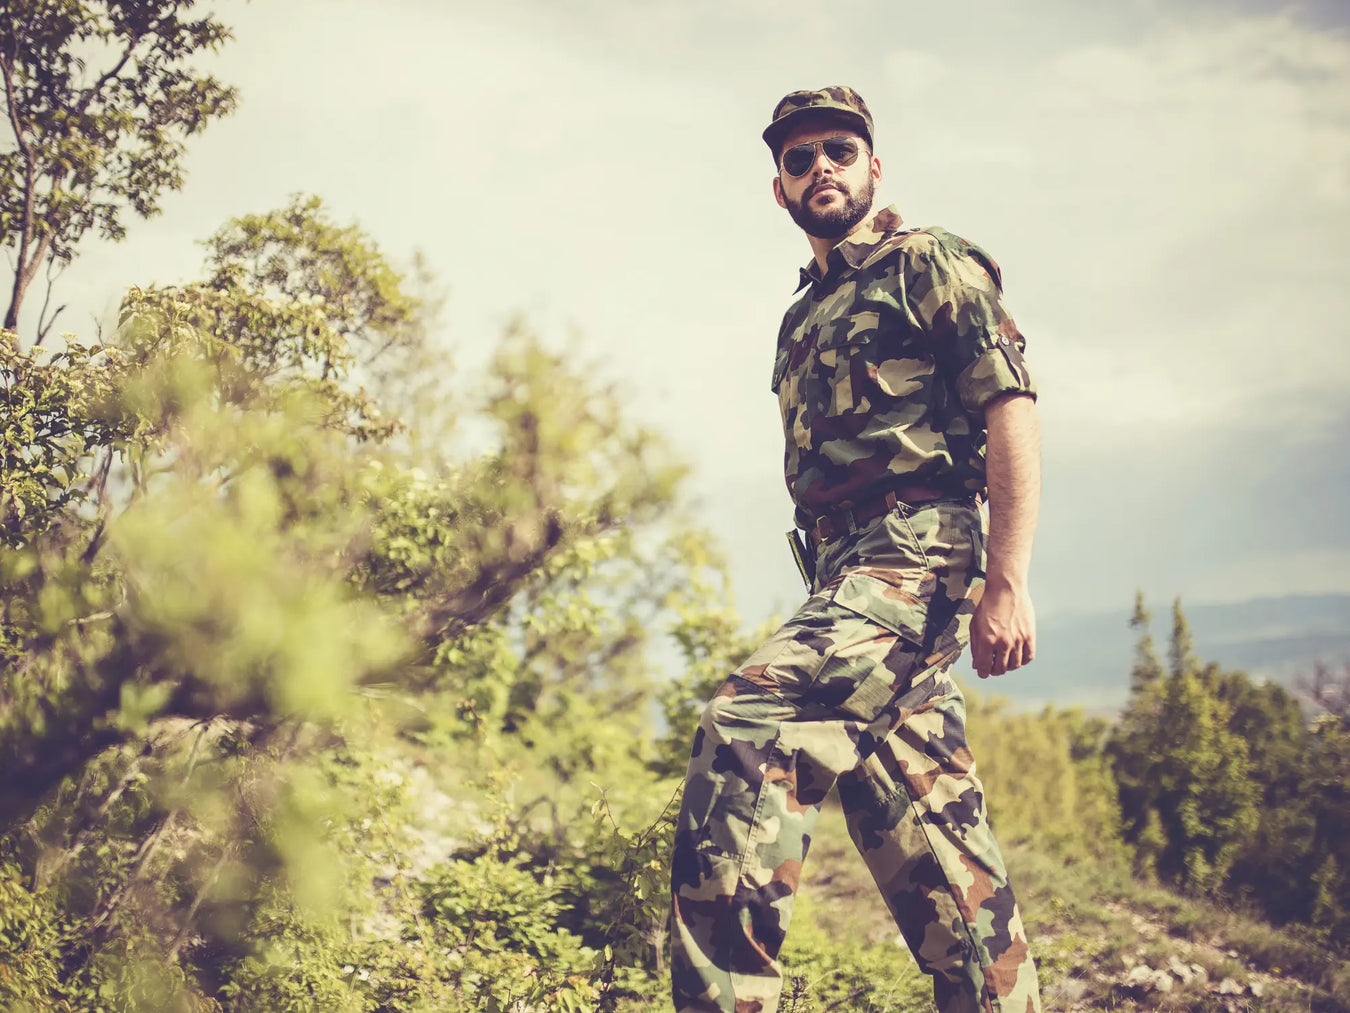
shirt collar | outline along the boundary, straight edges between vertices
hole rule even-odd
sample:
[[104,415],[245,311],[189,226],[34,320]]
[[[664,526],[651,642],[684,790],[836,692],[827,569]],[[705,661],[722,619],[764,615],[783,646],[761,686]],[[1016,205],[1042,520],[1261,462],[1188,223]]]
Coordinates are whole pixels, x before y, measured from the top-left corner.
[[[902,219],[895,207],[891,205],[875,211],[848,235],[832,248],[826,258],[826,276],[835,275],[846,269],[857,270],[880,244],[901,230]],[[800,281],[798,291],[806,285],[820,283],[823,279],[814,258],[800,270]]]

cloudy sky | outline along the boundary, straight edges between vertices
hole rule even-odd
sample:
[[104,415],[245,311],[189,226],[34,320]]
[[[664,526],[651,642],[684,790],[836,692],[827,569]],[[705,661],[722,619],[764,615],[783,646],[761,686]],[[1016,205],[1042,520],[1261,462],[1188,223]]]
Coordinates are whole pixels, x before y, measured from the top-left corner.
[[828,4],[758,0],[463,2],[456,0],[221,0],[214,8],[237,35],[212,68],[242,90],[240,111],[192,143],[187,186],[119,246],[90,247],[57,290],[73,307],[61,325],[80,331],[129,284],[193,278],[204,239],[229,216],[281,206],[297,190],[322,195],[340,221],[359,221],[395,259],[423,250],[448,291],[447,336],[469,361],[486,354],[506,321],[521,312],[549,341],[566,342],[625,390],[634,415],[665,431],[694,469],[690,497],[730,555],[740,608],[748,621],[794,606],[801,591],[781,534],[790,523],[775,399],[767,389],[776,328],[808,246],[770,196],[771,160],[758,135],[783,92],[839,82],[856,86],[872,108],[885,176],[881,196],[914,224],[941,224],[982,244],[997,258],[1040,385],[1046,486],[1032,585],[1041,615],[1127,607],[1137,586],[1160,602],[1176,594],[1196,603],[1308,591],[1350,591],[1350,398],[1350,9],[1339,0],[1299,3],[1034,0],[921,4],[900,0]]

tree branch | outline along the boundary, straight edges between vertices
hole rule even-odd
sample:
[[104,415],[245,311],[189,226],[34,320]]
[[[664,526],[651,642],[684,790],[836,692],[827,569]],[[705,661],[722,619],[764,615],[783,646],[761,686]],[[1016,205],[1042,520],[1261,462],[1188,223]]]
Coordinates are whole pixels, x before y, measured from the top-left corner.
[[[53,258],[48,260],[47,277],[47,285],[43,303],[39,313],[37,334],[34,347],[42,346],[57,318],[66,307],[64,303],[51,314],[50,318],[46,318],[56,278],[63,273],[68,263]],[[56,267],[56,274],[53,276],[53,267]]]
[[[106,83],[117,76],[139,44],[141,36],[134,34],[129,37],[128,46],[114,67],[101,76],[98,81],[86,91],[83,99],[79,104],[76,111],[82,116],[86,113],[91,102],[101,91]],[[167,15],[159,24],[169,19]]]

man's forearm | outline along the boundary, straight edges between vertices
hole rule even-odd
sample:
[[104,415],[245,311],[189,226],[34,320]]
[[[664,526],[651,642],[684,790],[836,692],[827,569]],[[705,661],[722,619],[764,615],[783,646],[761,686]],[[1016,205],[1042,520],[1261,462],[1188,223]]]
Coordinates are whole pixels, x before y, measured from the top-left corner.
[[990,518],[988,543],[987,578],[989,582],[1017,588],[1026,587],[1039,508],[1040,486],[1040,435],[1034,400],[1027,395],[1008,395],[995,400],[986,407],[987,446],[986,473]]

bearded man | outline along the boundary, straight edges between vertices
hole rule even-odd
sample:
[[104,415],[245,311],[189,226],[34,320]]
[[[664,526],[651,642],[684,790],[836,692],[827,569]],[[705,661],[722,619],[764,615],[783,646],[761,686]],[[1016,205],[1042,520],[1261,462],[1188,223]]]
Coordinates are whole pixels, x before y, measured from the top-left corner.
[[794,616],[732,673],[704,710],[695,736],[677,829],[672,872],[672,988],[678,1013],[774,1013],[781,988],[780,952],[815,821],[828,792],[836,786],[849,831],[944,1013],[1040,1010],[1036,970],[966,739],[963,698],[950,672],[967,641],[980,678],[1018,669],[1034,656],[1035,626],[1027,579],[1039,496],[1039,437],[1022,336],[1002,303],[999,268],[983,250],[941,229],[907,229],[894,208],[871,208],[883,167],[873,151],[872,115],[853,88],[792,92],[779,102],[763,137],[775,156],[774,197],[806,235],[813,256],[780,329],[772,378],[784,425],[786,482],[795,507],[794,549],[811,594]]

